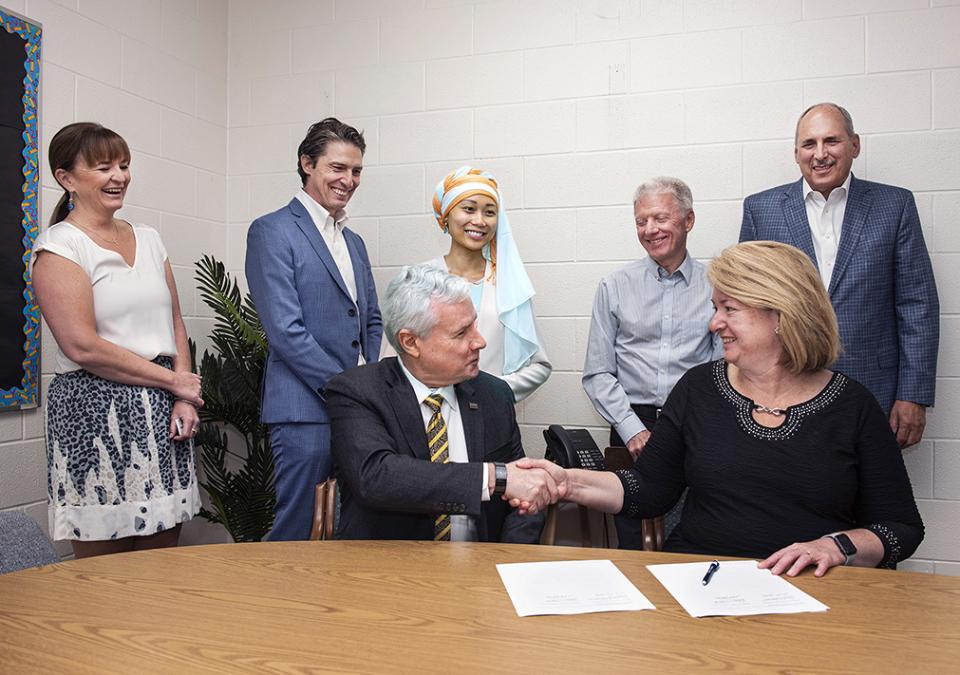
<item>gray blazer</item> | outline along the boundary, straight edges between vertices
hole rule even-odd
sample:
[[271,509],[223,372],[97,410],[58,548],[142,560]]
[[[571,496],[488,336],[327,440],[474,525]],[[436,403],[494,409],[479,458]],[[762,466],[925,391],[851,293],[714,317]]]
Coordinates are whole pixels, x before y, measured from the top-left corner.
[[502,380],[485,373],[455,386],[467,447],[468,463],[431,464],[419,403],[395,356],[376,363],[349,370],[330,380],[325,390],[331,421],[331,447],[341,491],[342,505],[337,537],[348,539],[433,539],[433,519],[437,513],[464,514],[477,517],[479,541],[538,543],[543,524],[543,515],[521,516],[499,497],[481,502],[482,462],[511,462],[524,456],[510,388]]

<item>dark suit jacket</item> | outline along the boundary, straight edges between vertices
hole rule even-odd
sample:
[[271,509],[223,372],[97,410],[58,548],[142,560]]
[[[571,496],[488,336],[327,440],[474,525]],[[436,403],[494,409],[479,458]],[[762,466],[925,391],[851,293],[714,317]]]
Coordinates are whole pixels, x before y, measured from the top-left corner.
[[439,513],[462,514],[477,517],[478,540],[537,544],[543,524],[542,516],[521,516],[498,496],[482,503],[482,462],[511,462],[524,456],[510,388],[501,380],[485,372],[456,386],[469,462],[440,464],[430,462],[426,434],[418,401],[395,356],[345,372],[329,381],[325,391],[331,420],[331,446],[341,490],[342,505],[337,537],[348,539],[433,539],[434,516]]
[[361,349],[367,363],[378,360],[382,328],[374,282],[364,242],[356,233],[344,227],[343,234],[352,262],[357,291],[356,305],[351,299],[342,277],[324,240],[306,209],[298,199],[293,199],[287,206],[257,219],[250,226],[247,238],[246,269],[247,281],[269,344],[269,351],[263,383],[261,421],[265,423],[301,422],[320,423],[329,422],[322,392],[330,378],[348,368],[356,367]]
[[[913,195],[907,189],[860,180],[852,176],[835,266],[828,291],[837,315],[843,351],[834,368],[864,384],[872,392],[885,411],[889,412],[895,399],[933,406],[939,336],[939,303],[934,278]],[[817,264],[803,197],[802,180],[750,196],[744,202],[740,241],[772,240],[790,244],[804,251]]]

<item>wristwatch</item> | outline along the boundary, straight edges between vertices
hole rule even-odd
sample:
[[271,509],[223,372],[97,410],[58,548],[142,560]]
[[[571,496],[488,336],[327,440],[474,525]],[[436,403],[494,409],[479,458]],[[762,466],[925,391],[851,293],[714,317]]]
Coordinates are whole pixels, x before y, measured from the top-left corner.
[[833,540],[845,557],[844,566],[852,565],[857,555],[857,549],[847,534],[841,532],[825,535],[825,537]]
[[507,468],[505,463],[494,463],[495,477],[495,487],[492,496],[497,496],[502,495],[505,493],[507,485]]

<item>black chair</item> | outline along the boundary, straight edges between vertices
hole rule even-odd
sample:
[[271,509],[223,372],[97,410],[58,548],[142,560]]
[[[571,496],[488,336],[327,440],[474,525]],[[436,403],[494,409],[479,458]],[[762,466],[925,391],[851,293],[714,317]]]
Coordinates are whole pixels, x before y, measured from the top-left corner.
[[0,512],[0,575],[20,570],[59,562],[60,558],[50,540],[35,521],[24,513],[19,511]]

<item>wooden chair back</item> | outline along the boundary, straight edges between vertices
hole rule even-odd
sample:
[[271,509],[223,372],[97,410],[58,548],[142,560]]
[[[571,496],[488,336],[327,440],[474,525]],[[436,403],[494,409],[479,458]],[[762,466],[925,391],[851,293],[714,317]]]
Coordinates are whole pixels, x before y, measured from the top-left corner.
[[[662,516],[641,520],[641,532],[644,551],[661,551],[664,543],[664,525]],[[608,470],[631,469],[633,461],[624,447],[607,447],[604,452],[604,459]],[[545,525],[540,543],[554,546],[556,539],[558,507],[555,503],[548,508]],[[581,547],[592,547],[592,536],[588,509],[583,506],[578,506]],[[603,514],[602,547],[610,548],[610,531],[613,527],[613,515]]]
[[324,540],[333,539],[335,534],[335,522],[337,498],[337,482],[335,478],[331,478],[316,485],[315,492],[315,504],[313,522],[310,536],[310,540]]

